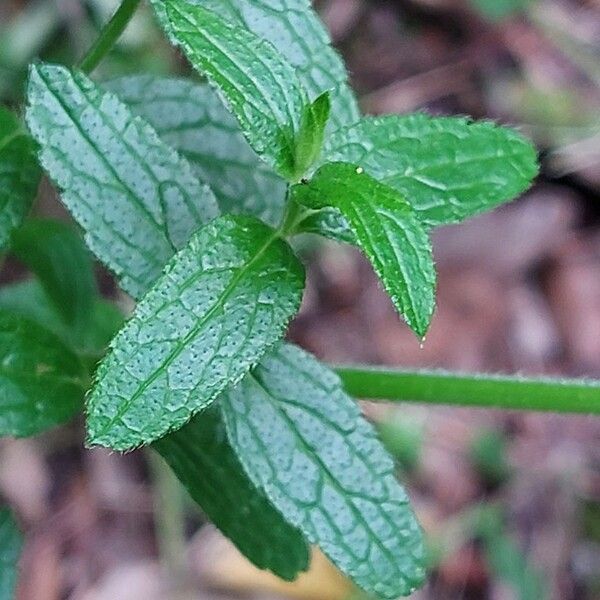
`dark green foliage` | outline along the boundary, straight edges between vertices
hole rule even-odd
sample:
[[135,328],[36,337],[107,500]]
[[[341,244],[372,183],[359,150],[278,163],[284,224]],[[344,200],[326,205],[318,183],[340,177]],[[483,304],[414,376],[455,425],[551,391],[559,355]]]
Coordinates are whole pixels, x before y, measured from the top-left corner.
[[39,181],[39,168],[35,159],[34,145],[16,116],[7,110],[0,106],[0,249],[4,249],[9,242],[11,231],[23,221],[31,207]]
[[22,537],[18,529],[13,516],[9,510],[1,508],[0,513],[0,600],[11,600],[13,597],[17,576],[17,565],[22,545]]
[[189,493],[215,525],[221,529],[252,562],[260,568],[268,569],[286,580],[294,580],[298,573],[307,569],[309,562],[309,548],[302,534],[285,520],[262,492],[252,484],[246,476],[234,449],[229,445],[219,408],[211,407],[196,417],[186,426],[156,442],[153,446],[164,458],[187,489]]
[[0,366],[0,435],[27,436],[40,432],[69,420],[82,408],[83,397],[87,383],[87,374],[80,359],[65,346],[56,336],[35,323],[4,310],[0,310],[0,355],[2,359]]
[[39,279],[57,311],[67,326],[72,329],[79,340],[85,336],[91,327],[97,290],[92,267],[91,257],[81,238],[72,228],[61,222],[57,221],[30,219],[20,228],[13,233],[11,241],[11,250]]

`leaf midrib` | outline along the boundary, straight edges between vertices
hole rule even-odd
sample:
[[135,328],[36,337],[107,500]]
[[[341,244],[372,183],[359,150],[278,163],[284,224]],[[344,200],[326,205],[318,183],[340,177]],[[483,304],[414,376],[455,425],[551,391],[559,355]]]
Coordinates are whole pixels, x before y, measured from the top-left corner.
[[[387,266],[376,249],[378,245],[373,239],[373,229],[364,218],[369,216],[362,213],[366,209],[370,214],[370,219],[386,219],[391,220],[389,216],[379,212],[373,198],[361,196],[365,202],[361,203],[347,198],[354,198],[353,191],[349,190],[345,197],[341,198],[334,204],[323,204],[325,208],[329,207],[336,208],[345,216],[356,237],[359,244],[368,255],[377,273],[382,280],[387,291],[396,297],[396,292],[386,278]],[[419,303],[409,282],[404,262],[398,258],[398,254],[395,246],[391,241],[389,232],[385,226],[381,230],[387,241],[387,246],[392,249],[396,262],[404,280],[403,283],[404,291],[401,295],[405,294],[409,304],[404,310],[408,313],[407,318],[421,330],[427,324],[421,322],[418,309]],[[412,210],[410,206],[398,191],[390,189],[402,202],[401,207],[410,219]],[[392,206],[385,209],[402,219],[401,210],[395,210]],[[416,263],[421,267],[421,263],[411,244],[409,244]],[[347,186],[344,180],[336,182],[343,187]],[[394,226],[401,228],[394,220]],[[361,228],[364,235],[359,234]],[[403,232],[405,238],[407,233]]]
[[[88,134],[83,128],[77,119],[73,117],[71,110],[60,95],[56,93],[40,69],[37,72],[51,96],[57,101],[81,136],[90,146],[116,180],[133,200],[150,222],[162,235],[165,224],[158,223],[154,216],[130,187],[126,184],[113,166],[98,149]],[[116,131],[104,117],[104,115],[90,99],[77,81],[73,78],[73,83],[85,98],[89,104],[101,118],[105,125],[114,132],[115,135],[119,135],[127,149],[139,160],[139,155],[133,151],[129,144],[125,143],[121,133]],[[155,175],[148,170],[144,162],[140,160],[139,163],[150,178],[158,184],[163,183],[158,181]]]
[[[210,308],[194,327],[155,370],[152,375],[141,384],[126,402],[120,405],[116,413],[107,424],[96,433],[94,437],[97,438],[105,436],[108,430],[120,419],[148,388],[173,362],[182,353],[189,342],[196,336],[206,323],[227,301],[239,281],[262,256],[273,242],[279,238],[279,232],[274,231],[267,239],[257,252],[246,264],[243,268],[238,271],[226,287],[216,303]],[[215,391],[211,397],[216,397],[220,391]],[[207,398],[204,404],[211,400]]]
[[[346,490],[322,460],[320,456],[310,445],[304,437],[298,430],[284,409],[280,408],[276,403],[281,402],[285,404],[286,400],[277,397],[271,392],[270,392],[257,373],[252,373],[251,378],[263,392],[276,411],[281,414],[284,419],[288,424],[294,435],[307,454],[312,455],[321,468],[322,472],[333,486],[336,489],[346,498],[348,494]],[[381,542],[378,535],[374,532],[369,523],[351,500],[346,503],[357,519],[372,535],[371,539],[380,549],[383,554],[387,557],[391,564],[395,564],[395,557],[391,551]],[[385,519],[390,525],[394,526],[386,512],[382,511]],[[332,522],[341,537],[343,537],[342,533],[338,528],[336,524]],[[350,553],[357,559],[359,558],[347,547]],[[255,430],[255,437],[263,442]],[[318,540],[313,540],[314,544]],[[251,423],[247,424],[252,427]]]
[[[191,35],[198,35],[204,38],[210,44],[232,65],[242,73],[248,82],[250,82],[261,99],[265,101],[267,105],[274,115],[279,112],[268,100],[268,96],[258,84],[254,78],[241,68],[239,64],[230,58],[229,54],[214,39],[214,38],[205,31],[197,29],[197,22],[193,20],[176,5],[170,4],[166,11],[170,9],[177,12],[181,18],[185,20],[195,30],[179,30],[179,33]],[[252,105],[261,116],[267,121],[271,121],[271,118],[260,106],[253,95],[247,95],[235,84],[227,76],[227,81],[238,94],[247,102]],[[188,48],[198,57],[198,53],[193,47]],[[234,29],[231,25],[224,21],[225,26],[230,29]],[[277,122],[277,128],[281,130],[281,124]],[[200,7],[203,10],[210,13],[207,9]]]

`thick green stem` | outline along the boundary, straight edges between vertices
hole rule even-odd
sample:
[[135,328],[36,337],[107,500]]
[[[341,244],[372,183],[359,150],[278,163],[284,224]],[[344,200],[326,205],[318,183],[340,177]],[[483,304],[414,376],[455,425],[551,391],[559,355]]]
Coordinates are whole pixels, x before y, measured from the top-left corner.
[[600,414],[600,381],[594,380],[553,379],[545,378],[536,379],[513,376],[456,374],[438,371],[416,371],[393,370],[365,367],[339,367],[335,370],[340,376],[347,391],[357,397],[398,402],[410,401],[424,403],[471,406],[484,408]]
[[98,38],[86,54],[80,63],[79,68],[84,72],[89,74],[96,68],[101,61],[110,51],[129,23],[139,5],[141,0],[123,0],[123,1],[113,16],[103,29]]
[[285,210],[279,228],[280,235],[283,237],[293,235],[296,231],[298,224],[303,220],[303,216],[306,209],[298,204],[290,198],[290,186],[288,186],[285,202]]

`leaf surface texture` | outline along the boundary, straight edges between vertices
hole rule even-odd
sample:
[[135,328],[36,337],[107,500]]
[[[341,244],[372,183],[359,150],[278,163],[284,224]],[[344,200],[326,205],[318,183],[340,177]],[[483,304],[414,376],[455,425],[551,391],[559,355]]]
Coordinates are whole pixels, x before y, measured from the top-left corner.
[[[257,36],[269,42],[292,67],[312,102],[325,91],[330,91],[332,105],[331,114],[328,124],[328,133],[358,121],[360,114],[355,96],[347,82],[347,73],[341,57],[331,46],[329,35],[320,19],[314,11],[309,0],[180,0],[180,4],[200,5],[214,12],[234,25],[246,28]],[[154,2],[159,16],[164,15],[164,8],[161,2]]]
[[216,407],[211,407],[194,418],[188,425],[156,442],[153,446],[164,458],[184,485],[193,499],[198,503],[208,517],[234,542],[241,552],[259,568],[268,569],[286,580],[292,580],[302,571],[307,569],[309,561],[309,549],[301,532],[285,521],[281,515],[247,477],[235,453],[229,444],[220,412]]
[[368,175],[359,167],[344,163],[330,163],[321,167],[309,182],[296,185],[292,189],[292,199],[311,208],[334,207],[341,212],[356,237],[357,242],[371,262],[398,311],[404,316],[408,325],[421,337],[425,336],[435,305],[435,272],[430,241],[415,212],[402,196],[394,189],[380,183]]
[[158,11],[159,17],[168,34],[182,49],[194,67],[208,78],[209,82],[219,90],[237,119],[246,138],[255,151],[283,177],[292,179],[303,174],[296,172],[296,138],[300,130],[302,115],[308,98],[291,65],[285,61],[270,43],[245,28],[221,17],[220,12],[213,12],[202,6],[179,0],[163,0]]
[[311,543],[318,544],[334,563],[366,591],[390,600],[413,591],[424,578],[424,555],[421,532],[404,491],[395,479],[393,463],[377,439],[373,429],[362,417],[356,403],[343,392],[338,377],[305,352],[291,345],[281,344],[236,388],[228,390],[220,400],[229,439],[253,482],[265,492],[274,505],[290,522],[302,530]]
[[149,122],[165,142],[175,149],[188,160],[200,180],[206,182],[214,192],[223,213],[244,213],[253,215],[275,226],[282,217],[286,189],[285,182],[254,152],[245,139],[236,120],[225,107],[215,92],[208,85],[182,79],[161,78],[149,75],[142,75],[122,78],[108,82],[105,87],[117,94],[135,113]]
[[326,143],[323,153],[323,161],[342,161],[358,165],[374,178],[400,192],[415,210],[426,225],[433,226],[459,222],[466,218],[491,209],[516,197],[528,188],[538,171],[535,150],[530,142],[514,130],[483,121],[474,122],[462,117],[433,117],[423,114],[412,114],[405,116],[370,117],[337,132]]
[[168,432],[184,425],[195,413],[209,405],[226,386],[237,382],[283,334],[289,320],[299,308],[304,284],[304,271],[288,245],[272,229],[251,217],[227,216],[215,220],[197,232],[185,248],[170,261],[162,277],[138,304],[134,315],[113,341],[109,355],[99,366],[95,385],[89,397],[88,408],[89,443],[125,450],[154,441]]
[[43,166],[62,192],[61,199],[84,230],[87,244],[97,257],[115,272],[124,290],[137,298],[149,280],[156,280],[171,255],[186,243],[193,231],[218,213],[216,201],[209,188],[198,181],[188,162],[162,141],[149,124],[137,117],[114,95],[103,91],[81,73],[72,73],[63,67],[48,65],[35,65],[31,67],[28,93],[27,123],[32,134],[41,146],[40,159]]

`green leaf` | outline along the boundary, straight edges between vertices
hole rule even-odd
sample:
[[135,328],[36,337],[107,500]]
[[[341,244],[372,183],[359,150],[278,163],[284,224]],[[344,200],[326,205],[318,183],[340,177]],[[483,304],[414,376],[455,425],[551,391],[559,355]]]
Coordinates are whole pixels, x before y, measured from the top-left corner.
[[421,337],[426,334],[435,305],[435,272],[430,241],[418,218],[407,202],[396,190],[380,183],[367,174],[359,167],[344,163],[329,163],[320,168],[310,182],[292,187],[292,199],[311,208],[335,207],[343,214],[356,237],[358,243],[368,257],[397,309],[405,318],[408,325]]
[[90,324],[82,336],[76,338],[71,329],[64,321],[45,291],[37,280],[27,280],[0,287],[0,307],[21,317],[34,321],[60,338],[63,343],[69,346],[73,350],[84,354],[99,355],[107,348],[109,342],[121,326],[124,319],[123,315],[113,303],[102,299],[96,299],[92,305]]
[[66,344],[70,343],[68,327],[57,312],[54,305],[41,285],[37,280],[32,279],[0,286],[0,309],[13,313],[26,319],[34,321],[60,338]]
[[0,250],[8,244],[12,229],[19,226],[29,212],[36,194],[39,181],[39,168],[36,161],[33,141],[26,133],[17,117],[4,108],[0,106]]
[[133,317],[112,342],[110,353],[98,368],[96,384],[89,397],[88,408],[89,443],[125,450],[153,441],[185,424],[194,414],[207,406],[230,384],[235,384],[283,334],[288,321],[299,308],[304,282],[303,269],[288,245],[272,229],[251,217],[227,216],[215,220],[196,233],[185,248],[170,261],[163,275],[148,294],[139,302]]
[[295,163],[298,173],[305,173],[313,164],[319,156],[322,148],[325,134],[325,128],[329,118],[331,107],[329,92],[325,92],[312,103],[307,104],[304,108],[301,121],[300,128],[296,143],[295,154]]
[[323,236],[338,242],[356,245],[357,243],[356,237],[352,231],[347,221],[339,211],[333,208],[327,207],[320,210],[312,211],[299,222],[298,229],[303,233],[311,233]]
[[493,22],[501,21],[517,13],[525,11],[532,2],[532,0],[470,0],[471,5],[475,8],[487,19]]
[[256,489],[247,477],[239,461],[228,442],[219,409],[211,407],[197,416],[186,426],[154,443],[153,447],[161,454],[194,499],[213,523],[234,542],[241,552],[259,568],[270,569],[277,575],[287,580],[291,580],[308,567],[310,555],[306,541],[300,531],[285,521],[281,515],[270,503],[264,494]]
[[512,129],[497,126],[489,122],[474,122],[462,117],[431,117],[422,113],[403,116],[394,115],[364,119],[354,125],[339,131],[327,142],[323,151],[323,160],[348,162],[358,165],[374,178],[399,191],[416,211],[424,225],[435,226],[458,222],[466,218],[493,208],[516,197],[528,188],[538,171],[535,151],[530,142]]
[[[355,97],[347,82],[347,73],[342,60],[331,46],[328,34],[320,20],[313,10],[309,0],[216,0],[180,0],[179,4],[200,5],[225,19],[234,25],[249,30],[258,37],[268,41],[277,51],[294,69],[296,75],[307,92],[311,101],[326,91],[330,91],[332,108],[328,128],[330,133],[345,125],[354,123],[359,119],[360,115]],[[159,16],[164,22],[165,10],[162,2],[157,1],[153,4]]]
[[486,540],[484,544],[488,564],[494,578],[501,581],[505,587],[512,591],[513,597],[519,600],[540,600],[552,598],[547,588],[547,581],[543,573],[530,564],[522,551],[508,535],[500,535],[497,537]]
[[[229,462],[227,468],[232,480],[232,494],[229,498],[235,498],[236,505],[243,514],[247,506],[251,506],[253,511],[262,510],[263,522],[269,522],[269,534],[262,532],[261,538],[270,543],[277,539],[279,543],[278,550],[287,547],[290,551],[283,555],[286,559],[277,553],[271,554],[263,547],[261,555],[257,547],[251,552],[245,545],[244,537],[246,533],[240,523],[238,530],[228,524],[222,525],[218,510],[219,505],[210,494],[211,488],[201,485],[201,481],[216,481],[212,478],[212,471],[207,470],[202,472],[202,479],[195,483],[193,491],[193,498],[200,503],[211,517],[240,545],[250,553],[250,557],[284,577],[292,577],[295,569],[299,570],[307,559],[302,557],[306,552],[304,543],[300,544],[298,540],[298,532],[286,524],[281,518],[277,521],[277,514],[267,503],[266,499],[260,500],[261,496],[250,482],[240,466],[236,472],[232,450],[228,447],[224,438],[219,452],[233,457]],[[210,97],[205,92],[206,88],[186,84],[186,94],[191,90],[187,105],[187,111],[182,111],[178,99],[183,96],[180,92],[183,82],[176,82],[176,89],[160,88],[163,95],[159,95],[158,84],[154,88],[154,95],[145,95],[141,81],[139,90],[132,93],[138,97],[137,102],[141,103],[143,98],[156,98],[156,105],[149,104],[144,106],[144,111],[136,111],[136,105],[133,112],[141,112],[143,117],[153,116],[149,122],[158,126],[160,134],[164,135],[164,130],[160,131],[160,126],[169,127],[168,118],[182,118],[185,125],[186,115],[192,125],[202,127],[196,116],[202,108],[203,103],[195,101]],[[166,440],[170,439],[184,440],[175,454],[172,443],[168,446],[172,452],[170,459],[178,475],[189,486],[190,480],[185,477],[186,471],[182,471],[185,465],[198,464],[203,456],[208,458],[209,454],[200,455],[198,448],[193,445],[198,430],[202,431],[204,441],[221,434],[217,431],[211,433],[210,428],[213,424],[209,419],[206,424],[199,422],[205,415],[200,415],[192,422],[164,440],[163,449],[167,446]],[[235,124],[231,127],[231,119],[220,104],[216,105],[213,99],[212,105],[206,106],[206,129],[196,129],[196,135],[201,135],[212,129],[214,115],[217,114],[216,123],[222,125],[220,138],[218,130],[215,134],[215,141],[220,141],[222,154],[240,141],[244,144],[249,165],[247,169],[248,173],[256,175],[256,171],[260,169],[268,173],[241,135]],[[224,190],[229,190],[232,199],[236,192],[227,187],[229,172],[219,171],[220,168],[213,159],[213,164],[207,160],[206,169],[209,173],[212,165],[214,181],[218,181]],[[135,271],[136,266],[141,261],[136,248],[132,248],[124,263],[124,272]],[[134,294],[139,297],[152,285],[154,276],[150,273],[139,279],[139,293]],[[6,300],[23,308],[22,300],[20,293],[3,294],[5,289],[0,292],[0,306],[3,295],[11,296]],[[174,137],[180,135],[181,145],[187,143],[187,137],[176,123],[172,123]],[[31,312],[39,312],[44,303],[35,301],[30,304]],[[106,240],[108,246],[119,239],[108,230]],[[218,262],[224,254],[219,250],[222,246],[212,254],[212,260]],[[52,322],[53,310],[48,310],[44,315],[37,315]],[[175,92],[175,106],[168,101],[169,94]],[[45,297],[42,289],[37,286],[37,297]],[[226,482],[222,481],[219,488],[221,493],[226,489]],[[271,181],[278,182],[282,180],[272,173]],[[261,187],[255,191],[256,197],[261,193],[263,184],[259,184]],[[254,526],[253,522],[243,521],[250,529]],[[210,148],[215,148],[210,139],[206,141]],[[281,182],[281,198],[286,186]],[[165,136],[166,143],[172,143],[173,139]],[[264,186],[270,184],[266,174]],[[59,319],[54,318],[54,322],[58,322],[58,326],[62,325]],[[22,295],[27,295],[31,290],[24,290]],[[265,290],[263,301],[270,291]],[[35,287],[32,283],[28,282],[28,287]],[[253,161],[258,169],[252,168]],[[293,548],[296,554],[289,554]],[[166,326],[173,326],[168,321]],[[223,473],[222,469],[215,472]],[[214,294],[214,289],[208,291]],[[166,449],[162,454],[166,456]],[[232,134],[229,138],[223,137]],[[285,537],[289,536],[287,543]],[[213,251],[212,246],[208,251]],[[223,115],[227,115],[227,121]],[[35,298],[35,294],[29,296]],[[127,95],[126,100],[131,98]]]
[[205,181],[214,192],[223,213],[241,213],[252,214],[274,226],[280,222],[283,212],[286,187],[285,182],[267,165],[263,162],[247,143],[236,121],[215,93],[209,86],[182,79],[159,78],[148,75],[119,78],[103,85],[118,95],[133,111],[151,124],[163,140],[187,159],[200,180]]
[[0,512],[0,600],[13,600],[17,581],[18,565],[23,543],[22,536],[12,515],[8,509],[2,509]]
[[97,290],[91,257],[80,236],[67,224],[59,221],[43,219],[29,219],[23,226],[13,232],[11,243],[12,252],[39,278],[54,306],[65,322],[73,331],[76,339],[81,339],[90,327]]
[[134,118],[130,110],[113,94],[104,92],[85,76],[58,66],[35,65],[31,67],[28,89],[27,123],[33,136],[41,146],[40,159],[47,172],[62,191],[62,200],[85,231],[86,243],[96,256],[116,273],[125,291],[136,297],[146,288],[148,280],[155,281],[176,249],[182,247],[199,226],[217,214],[216,202],[211,191],[196,179],[189,164],[161,140],[153,129],[140,118]]
[[265,492],[273,504],[289,522],[301,529],[311,543],[318,544],[334,563],[366,591],[391,600],[410,593],[422,582],[424,575],[424,555],[421,530],[411,510],[407,496],[395,479],[393,463],[377,439],[372,428],[361,416],[357,404],[343,392],[337,376],[299,348],[281,343],[235,390],[231,388],[219,399],[229,439],[253,483]]
[[519,600],[541,600],[551,598],[542,574],[534,566],[530,564],[522,551],[506,532],[501,511],[496,505],[482,506],[478,514],[476,512],[475,532],[481,540],[490,570],[494,576],[513,592],[513,597]]
[[93,305],[91,323],[81,341],[80,351],[85,354],[96,356],[103,355],[108,347],[112,339],[123,325],[125,319],[122,311],[112,302],[102,299],[98,299]]
[[22,437],[32,435],[69,420],[82,408],[87,375],[81,361],[56,336],[33,322],[4,310],[0,310],[0,434]]
[[167,18],[160,20],[173,41],[181,47],[194,67],[207,77],[210,83],[218,88],[236,117],[247,140],[257,153],[280,174],[287,179],[296,180],[303,174],[295,163],[296,151],[296,140],[300,130],[303,112],[308,99],[291,65],[285,61],[272,45],[241,26],[235,25],[201,6],[189,4],[181,0],[160,0],[159,17],[163,7]]

